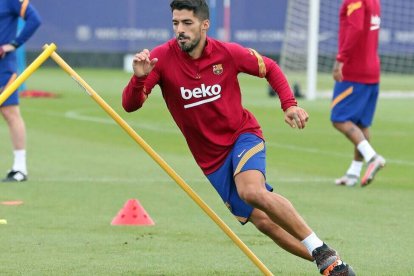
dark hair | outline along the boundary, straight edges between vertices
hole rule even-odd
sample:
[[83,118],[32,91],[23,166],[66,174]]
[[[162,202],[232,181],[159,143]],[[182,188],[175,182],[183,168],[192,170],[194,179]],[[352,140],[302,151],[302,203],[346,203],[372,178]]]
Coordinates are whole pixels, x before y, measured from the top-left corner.
[[209,19],[209,7],[205,0],[174,0],[170,2],[171,11],[177,10],[181,10],[185,9],[188,10],[193,11],[195,16],[201,20],[204,20]]

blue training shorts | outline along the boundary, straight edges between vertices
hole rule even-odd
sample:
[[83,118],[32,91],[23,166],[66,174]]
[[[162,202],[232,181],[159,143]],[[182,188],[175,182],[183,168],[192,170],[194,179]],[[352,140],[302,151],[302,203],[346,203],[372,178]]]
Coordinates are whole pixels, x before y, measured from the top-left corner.
[[[4,90],[8,85],[9,85],[16,79],[17,75],[15,74],[1,74],[0,77],[0,95]],[[19,103],[18,91],[15,91],[8,97],[4,103],[0,105],[0,106],[4,107],[2,106],[18,105]]]
[[343,122],[350,121],[365,128],[371,126],[375,112],[379,91],[379,84],[366,84],[345,81],[341,82],[336,82],[334,88],[333,97],[331,105],[331,122]]
[[[253,134],[246,133],[239,136],[232,149],[222,166],[216,172],[207,175],[207,177],[233,215],[238,219],[241,224],[246,224],[253,210],[253,207],[245,203],[239,196],[234,179],[234,176],[241,172],[249,170],[259,170],[265,177],[265,144],[262,139]],[[266,187],[269,191],[273,191],[272,187],[266,183]]]

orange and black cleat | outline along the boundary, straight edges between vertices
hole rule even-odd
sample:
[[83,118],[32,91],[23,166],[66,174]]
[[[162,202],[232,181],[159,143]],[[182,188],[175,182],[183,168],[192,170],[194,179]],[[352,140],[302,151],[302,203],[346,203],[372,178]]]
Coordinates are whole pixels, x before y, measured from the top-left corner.
[[354,276],[356,275],[351,266],[350,266],[341,260],[336,251],[330,248],[324,243],[322,246],[315,249],[312,253],[312,255],[316,263],[319,270],[322,275],[331,276]]

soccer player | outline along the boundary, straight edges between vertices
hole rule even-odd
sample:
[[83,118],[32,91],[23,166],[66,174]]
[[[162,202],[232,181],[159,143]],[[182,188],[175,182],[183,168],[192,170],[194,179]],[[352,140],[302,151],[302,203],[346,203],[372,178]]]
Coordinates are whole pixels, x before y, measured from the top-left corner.
[[385,166],[386,160],[374,150],[370,142],[370,133],[369,129],[372,124],[379,92],[380,64],[378,52],[378,44],[380,25],[380,0],[344,0],[340,9],[339,26],[339,35],[338,52],[333,71],[333,76],[335,83],[331,108],[331,120],[335,128],[346,136],[354,144],[354,159],[343,177],[335,180],[336,185],[355,186],[359,181],[364,160],[368,165],[360,183],[363,188],[371,182],[378,171]]
[[[29,39],[34,33],[40,25],[41,21],[38,13],[28,0],[0,0],[0,94],[17,76],[17,60],[15,50]],[[14,162],[11,169],[2,181],[6,182],[25,181],[28,174],[26,160],[26,135],[25,124],[20,112],[19,105],[19,96],[16,90],[0,107],[0,111],[8,126],[14,152]],[[25,21],[25,26],[18,35],[17,33],[18,21],[19,17]]]
[[140,108],[149,96],[154,86],[158,84],[170,113],[184,136],[196,161],[233,215],[243,224],[249,221],[281,247],[289,252],[309,261],[315,261],[320,272],[326,275],[354,275],[350,266],[341,260],[337,253],[320,240],[287,199],[277,193],[272,192],[273,188],[265,181],[265,144],[261,128],[252,113],[242,107],[241,100],[241,93],[237,77],[238,73],[245,73],[266,79],[278,95],[285,114],[285,120],[292,128],[303,129],[308,119],[308,113],[298,106],[285,76],[275,62],[252,49],[248,49],[234,43],[223,43],[207,36],[209,25],[209,8],[204,0],[175,0],[170,3],[175,38],[151,50],[145,49],[134,56],[133,63],[134,74],[123,91],[122,101],[124,109],[128,112],[132,112]]

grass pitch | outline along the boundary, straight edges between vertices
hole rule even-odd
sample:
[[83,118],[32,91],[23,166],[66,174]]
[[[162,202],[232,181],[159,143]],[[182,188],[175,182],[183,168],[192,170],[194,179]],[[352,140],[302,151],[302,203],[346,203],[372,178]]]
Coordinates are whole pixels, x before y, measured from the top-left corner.
[[[23,200],[24,204],[19,206],[0,206],[0,219],[7,219],[8,225],[0,225],[0,275],[260,275],[259,271],[241,251],[123,130],[60,69],[40,69],[32,75],[27,83],[28,87],[58,93],[55,99],[22,99],[21,108],[27,125],[29,181],[24,183],[0,183],[0,201]],[[372,184],[364,189],[333,186],[333,179],[342,175],[352,159],[352,145],[334,129],[329,123],[329,99],[299,102],[310,114],[309,126],[303,131],[293,130],[284,123],[278,99],[268,97],[264,80],[241,76],[245,106],[255,114],[263,128],[268,147],[267,178],[276,190],[289,199],[321,238],[338,250],[345,260],[351,264],[359,275],[414,275],[413,261],[414,165],[412,99],[380,99],[372,132],[374,147],[388,159],[387,166]],[[127,115],[121,108],[121,91],[131,75],[118,71],[81,69],[77,71],[187,182],[265,264],[276,275],[319,275],[314,265],[290,255],[276,246],[251,225],[241,226],[230,214],[196,165],[182,137],[170,116],[158,90],[154,91],[142,110]],[[156,224],[150,227],[125,226],[111,226],[110,222],[127,200],[137,198]],[[1,119],[0,124],[0,171],[6,173],[12,161],[10,154],[11,148],[5,123]],[[395,90],[413,89],[397,79]],[[327,80],[324,90],[333,85]]]

